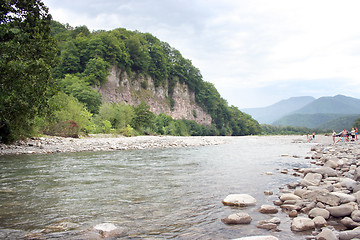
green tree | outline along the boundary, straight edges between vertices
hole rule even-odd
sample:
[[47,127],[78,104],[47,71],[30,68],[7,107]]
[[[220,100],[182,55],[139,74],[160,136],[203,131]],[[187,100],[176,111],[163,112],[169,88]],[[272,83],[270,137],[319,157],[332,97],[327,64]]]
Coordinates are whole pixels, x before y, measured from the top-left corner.
[[134,112],[133,108],[129,105],[127,105],[119,103],[105,103],[101,105],[100,109],[95,121],[98,125],[102,125],[103,121],[107,121],[111,123],[113,129],[121,130],[123,128],[127,127],[127,125],[131,124],[132,120],[134,116]]
[[86,77],[87,75],[88,82],[92,85],[100,86],[101,85],[105,83],[109,74],[109,69],[110,65],[101,58],[100,57],[97,57],[90,59],[87,64],[84,73]]
[[99,93],[89,85],[89,83],[84,80],[84,79],[74,75],[67,74],[64,79],[60,80],[60,87],[61,85],[63,91],[69,95],[71,95],[78,99],[81,103],[85,104],[86,108],[92,113],[94,114],[99,112],[99,108],[102,102],[101,101],[101,94]]
[[135,115],[132,121],[132,127],[139,130],[141,128],[145,128],[150,126],[155,116],[150,110],[150,106],[145,103],[146,102],[141,102],[138,106],[134,107],[134,111]]
[[62,92],[60,92],[56,95],[55,95],[50,99],[49,104],[53,110],[48,127],[45,131],[47,134],[65,136],[67,135],[62,133],[67,131],[68,123],[72,123],[76,124],[77,128],[74,128],[74,131],[72,131],[70,136],[77,136],[79,133],[79,131],[86,133],[91,132],[95,127],[92,121],[92,114],[85,108],[83,104],[78,101],[75,97],[69,96]]
[[50,26],[51,22],[51,17],[46,6],[39,0],[25,1],[6,0],[0,2],[0,70],[1,74],[0,85],[0,131],[1,141],[6,142],[10,142],[30,134],[33,124],[35,116],[39,114],[44,113],[47,107],[47,100],[51,96],[53,88],[51,76],[51,70],[56,64],[56,57],[57,51],[55,42],[51,36]]

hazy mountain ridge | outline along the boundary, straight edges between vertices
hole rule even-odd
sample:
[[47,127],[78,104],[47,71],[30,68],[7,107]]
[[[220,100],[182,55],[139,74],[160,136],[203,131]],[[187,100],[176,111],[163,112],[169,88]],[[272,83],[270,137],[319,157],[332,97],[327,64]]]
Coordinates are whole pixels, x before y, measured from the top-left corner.
[[308,114],[324,113],[337,114],[355,114],[360,113],[360,99],[349,97],[342,95],[337,95],[333,97],[322,97],[314,101],[300,109],[296,111],[293,113]]
[[247,108],[240,110],[248,114],[249,114],[261,124],[270,124],[279,119],[295,111],[300,109],[315,100],[315,98],[310,96],[302,96],[300,97],[294,97],[284,100],[282,100],[274,104],[267,107],[257,108]]
[[[353,123],[360,115],[360,99],[350,97],[342,95],[337,95],[332,97],[328,96],[316,99],[312,97],[300,97],[283,100],[268,107],[251,109],[244,109],[243,111],[253,116],[253,118],[257,120],[261,123],[266,123],[278,126],[289,126],[302,127],[339,130],[345,128],[351,128]],[[289,112],[289,106],[294,110]],[[282,110],[284,114],[279,113],[279,110]],[[308,104],[304,104],[307,100]],[[297,105],[298,102],[301,105]],[[274,121],[268,121],[272,119]]]

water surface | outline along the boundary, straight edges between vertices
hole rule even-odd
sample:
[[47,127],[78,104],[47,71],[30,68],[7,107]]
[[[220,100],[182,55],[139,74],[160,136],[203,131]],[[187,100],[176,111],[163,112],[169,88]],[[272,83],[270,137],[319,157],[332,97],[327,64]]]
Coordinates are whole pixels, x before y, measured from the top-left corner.
[[[299,180],[293,176],[279,173],[279,169],[310,166],[304,158],[310,150],[310,143],[292,143],[292,139],[301,137],[253,137],[229,137],[229,143],[222,145],[184,148],[101,152],[90,152],[66,154],[7,156],[0,156],[0,237],[17,238],[22,239],[25,234],[37,234],[45,239],[66,238],[80,239],[84,231],[99,223],[112,223],[124,229],[123,239],[231,239],[245,236],[271,234],[281,239],[294,238],[303,239],[302,235],[294,235],[290,230],[290,219],[283,213],[268,215],[258,213],[257,209],[263,204],[271,204],[279,191],[278,187]],[[224,206],[221,202],[227,195],[233,193],[246,193],[255,197],[258,202],[257,206],[245,208],[236,208]],[[250,225],[230,226],[222,223],[221,219],[229,215],[241,211],[249,213],[253,219]],[[274,217],[281,217],[280,232],[271,232],[256,228],[256,222]],[[41,231],[51,225],[56,225],[62,222],[74,223],[74,230],[58,233]],[[264,196],[264,190],[272,190],[276,195]],[[265,172],[274,172],[276,175],[266,175]],[[293,158],[294,154],[301,158]]]

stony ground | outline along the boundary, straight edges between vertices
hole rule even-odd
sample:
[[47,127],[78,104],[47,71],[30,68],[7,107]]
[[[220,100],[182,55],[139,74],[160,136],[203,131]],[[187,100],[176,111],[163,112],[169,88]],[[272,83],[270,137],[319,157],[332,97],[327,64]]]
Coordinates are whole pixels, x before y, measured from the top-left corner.
[[0,155],[17,154],[44,154],[60,152],[71,152],[94,151],[104,151],[125,150],[138,149],[161,148],[187,147],[192,146],[218,145],[227,142],[227,137],[186,137],[164,136],[147,136],[129,137],[106,135],[91,135],[91,136],[80,138],[73,138],[51,137],[49,136],[29,139],[17,142],[11,145],[0,144]]

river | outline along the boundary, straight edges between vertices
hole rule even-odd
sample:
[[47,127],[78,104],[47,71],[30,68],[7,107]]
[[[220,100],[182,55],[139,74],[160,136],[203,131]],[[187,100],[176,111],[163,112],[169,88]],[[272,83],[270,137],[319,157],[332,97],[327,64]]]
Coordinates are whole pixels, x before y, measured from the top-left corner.
[[[36,236],[40,239],[80,239],[92,226],[102,223],[112,223],[124,230],[120,239],[229,239],[257,235],[271,235],[284,239],[303,239],[303,235],[296,235],[290,231],[291,220],[284,212],[270,215],[259,214],[257,210],[262,204],[272,204],[279,192],[279,187],[299,179],[289,174],[282,174],[279,170],[308,167],[310,161],[303,158],[309,154],[312,143],[293,143],[294,139],[305,139],[305,137],[284,136],[248,137],[230,137],[228,143],[220,145],[182,148],[97,152],[67,153],[40,155],[0,156],[0,238],[23,239],[25,235]],[[225,207],[221,202],[227,195],[233,193],[244,193],[252,195],[258,202],[256,206],[244,208]],[[235,212],[247,212],[252,216],[251,225],[226,225],[220,220]],[[283,220],[279,226],[280,232],[272,232],[256,228],[256,222],[276,216]],[[73,226],[65,232],[53,227],[63,223]],[[274,195],[267,196],[263,193],[267,190],[273,191]],[[272,171],[274,175],[264,174]]]

